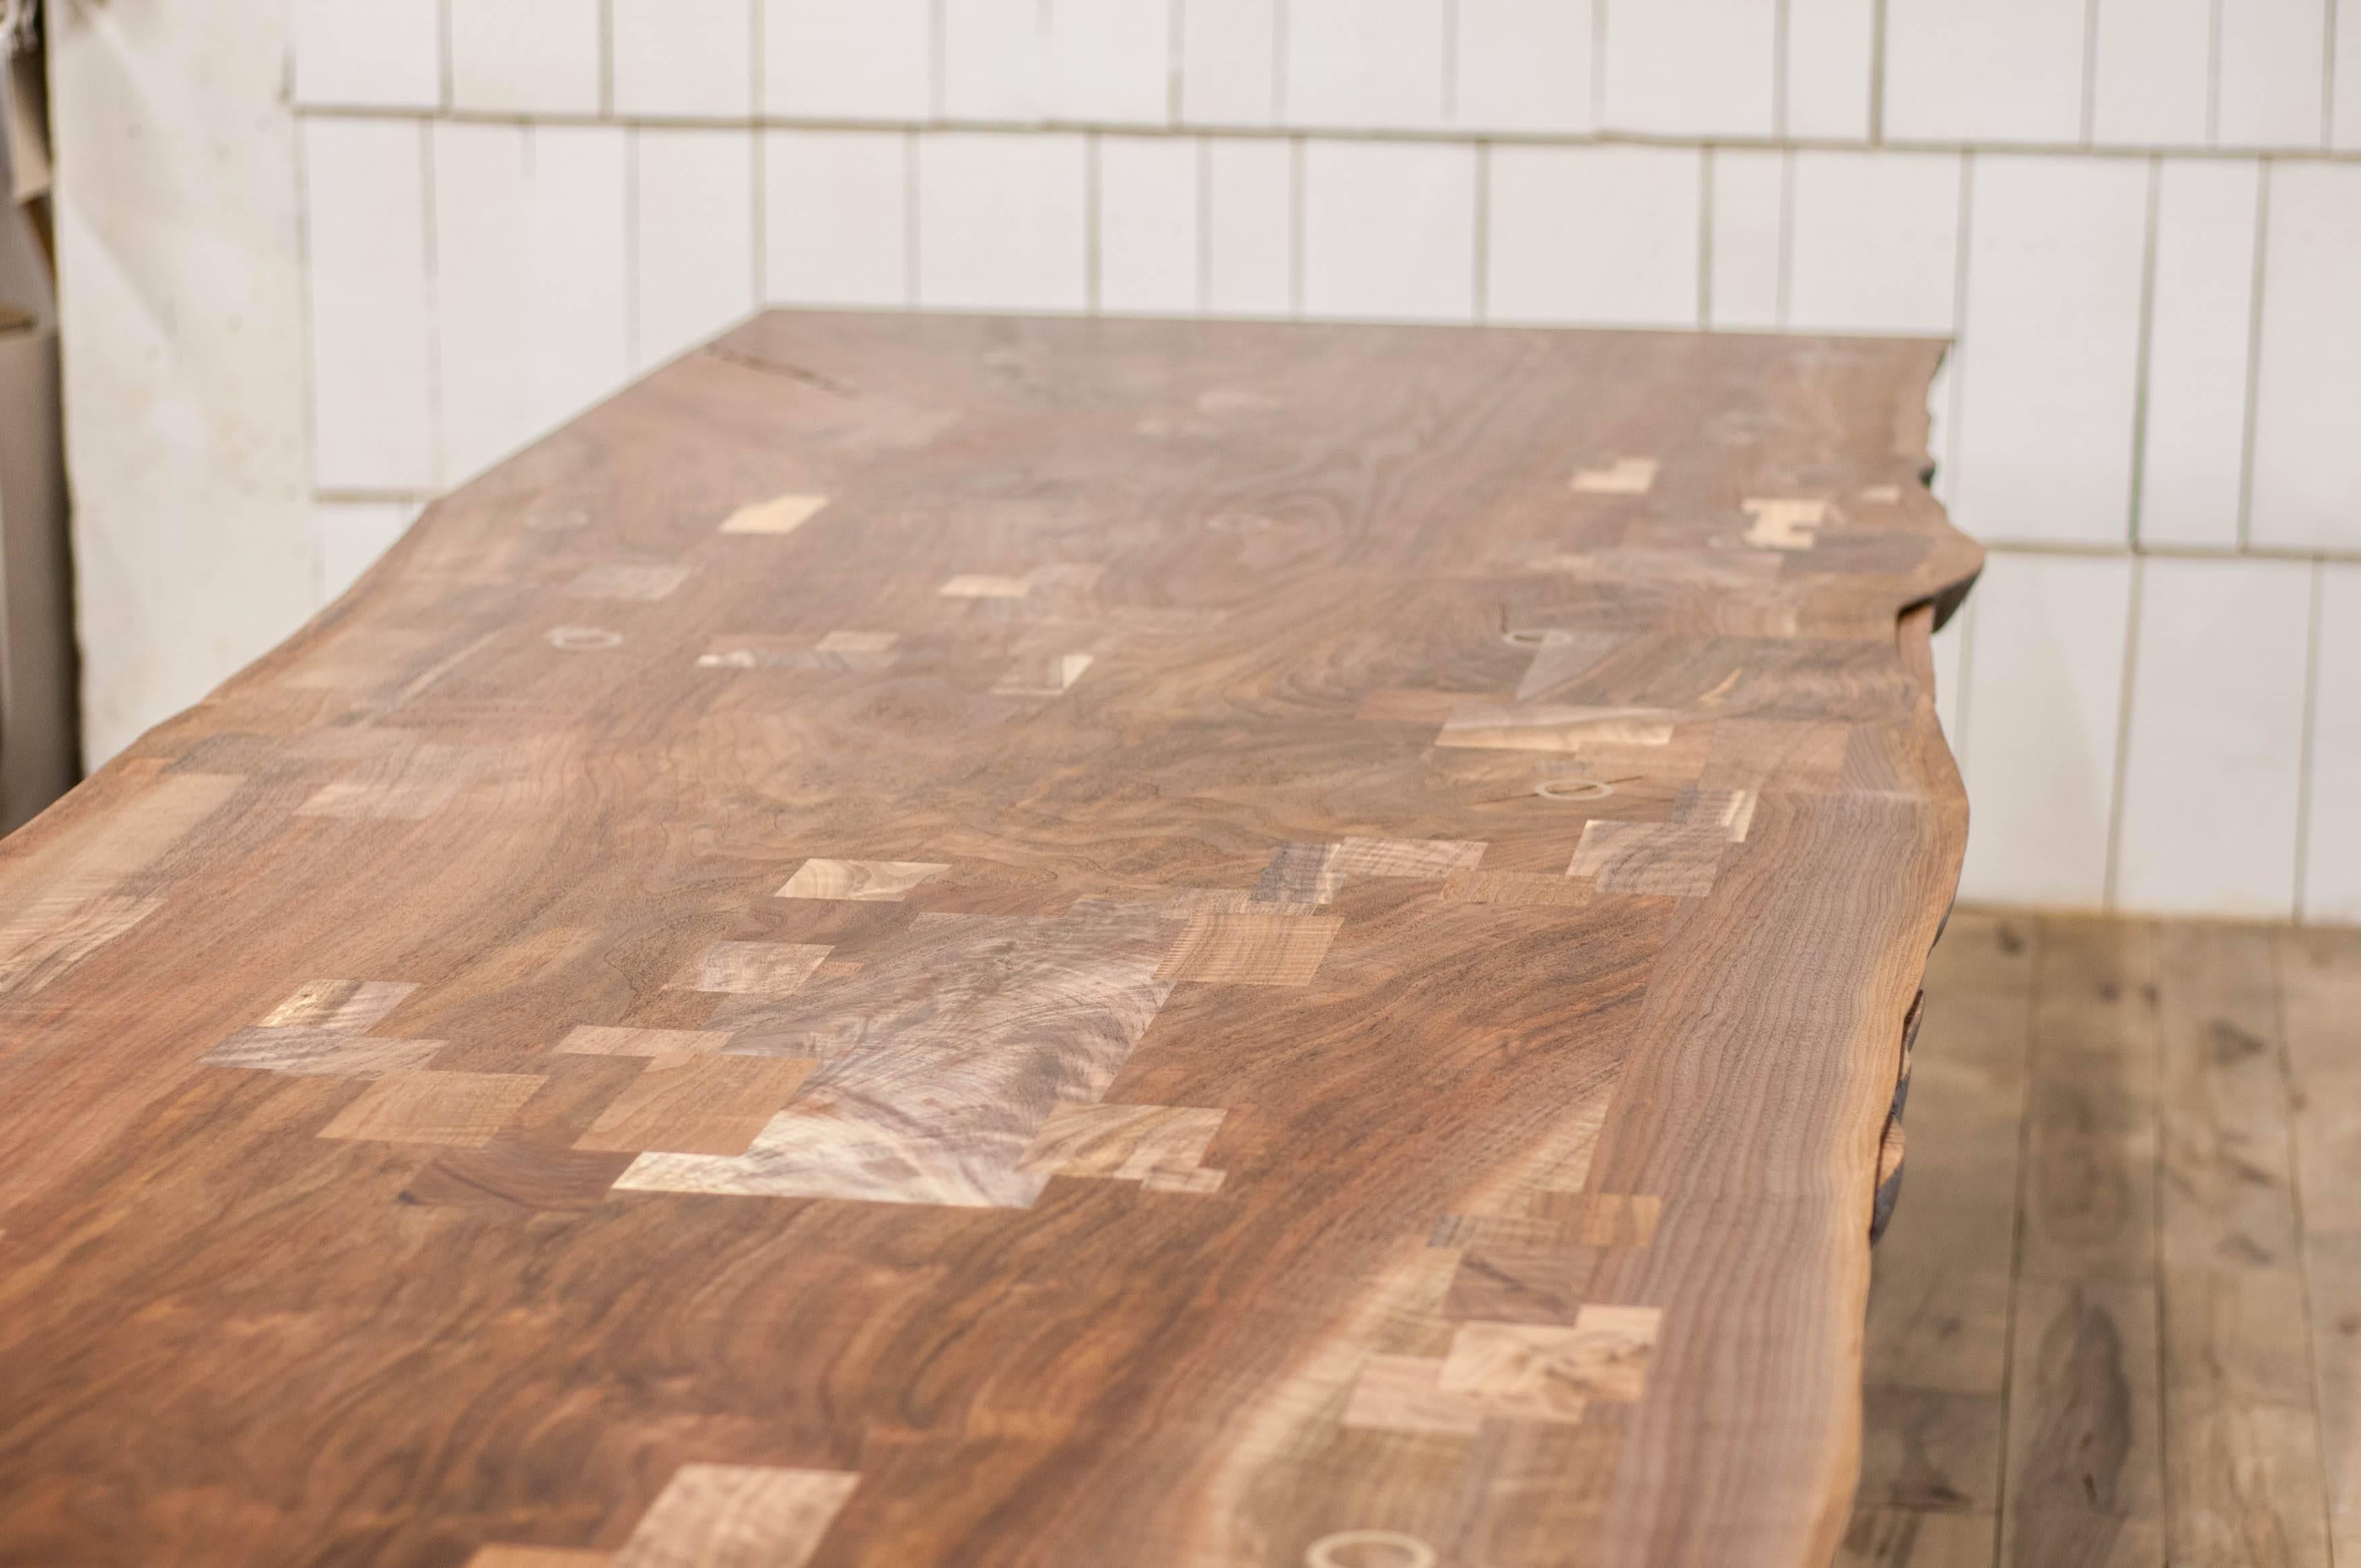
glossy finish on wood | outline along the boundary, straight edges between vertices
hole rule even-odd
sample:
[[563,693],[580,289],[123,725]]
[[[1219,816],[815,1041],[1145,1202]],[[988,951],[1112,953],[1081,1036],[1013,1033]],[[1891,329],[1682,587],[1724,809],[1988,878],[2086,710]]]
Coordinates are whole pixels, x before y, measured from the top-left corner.
[[[1933,345],[1894,342],[773,314],[683,359],[439,505],[359,587],[288,644],[138,744],[1,852],[0,1563],[1294,1568],[1806,1568],[1837,1548],[1855,1479],[1871,1204],[1907,1012],[1961,858],[1964,801],[1934,719],[1927,632],[1979,563],[1918,485]],[[1976,1442],[1983,1414],[1930,1408],[1927,1444]]]

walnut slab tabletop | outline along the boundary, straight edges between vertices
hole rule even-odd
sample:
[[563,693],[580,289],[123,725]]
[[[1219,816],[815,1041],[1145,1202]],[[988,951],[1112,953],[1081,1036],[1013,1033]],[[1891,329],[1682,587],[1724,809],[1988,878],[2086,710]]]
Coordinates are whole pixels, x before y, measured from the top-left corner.
[[1910,341],[771,313],[682,358],[438,504],[361,584],[288,642],[139,742],[0,850],[0,1563],[448,1568],[1805,1568],[1830,1556],[1854,1486],[1869,1219],[1906,1017],[1963,852],[1966,803],[1934,715],[1928,635],[1981,562],[1925,491],[1925,393],[1941,346]]

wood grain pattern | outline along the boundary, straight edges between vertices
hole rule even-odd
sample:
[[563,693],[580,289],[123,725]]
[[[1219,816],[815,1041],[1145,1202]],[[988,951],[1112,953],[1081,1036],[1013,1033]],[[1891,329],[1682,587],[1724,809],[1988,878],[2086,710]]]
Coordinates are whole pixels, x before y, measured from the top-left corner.
[[[434,507],[352,595],[199,705],[144,738],[0,851],[0,1563],[615,1568],[1818,1568],[1844,1536],[1860,1458],[1861,1336],[1879,1135],[1898,1074],[1903,1020],[1949,898],[1966,827],[1935,717],[1928,636],[1977,569],[1920,483],[1935,345],[1740,336],[772,313],[667,366]],[[2064,1460],[2037,1446],[2015,1472],[2050,1518],[2095,1528],[2073,1499],[2079,1433],[2132,1431],[2109,1475],[2122,1528],[2160,1519],[2129,1480],[2138,1423],[2103,1417],[2136,1324],[2112,1342],[2061,1306]],[[1887,1499],[1981,1503],[1972,1390],[1881,1453]]]

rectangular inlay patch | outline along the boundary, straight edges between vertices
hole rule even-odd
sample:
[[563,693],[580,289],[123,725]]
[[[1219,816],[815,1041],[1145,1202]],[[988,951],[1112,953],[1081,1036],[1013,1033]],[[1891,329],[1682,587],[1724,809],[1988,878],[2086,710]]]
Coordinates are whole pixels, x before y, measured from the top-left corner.
[[674,1057],[716,1053],[722,1049],[732,1038],[728,1032],[588,1025],[577,1025],[570,1030],[555,1048],[564,1054],[637,1057]]
[[1570,486],[1576,493],[1630,495],[1646,494],[1651,490],[1661,466],[1653,457],[1619,457],[1609,467],[1576,470]]
[[264,1027],[303,1027],[354,1034],[364,1033],[381,1021],[419,988],[417,982],[349,980],[317,980],[306,981],[261,1020]]
[[1172,990],[1155,970],[1170,938],[1159,906],[1083,898],[1060,917],[919,914],[905,931],[871,948],[860,972],[778,999],[730,998],[731,1054],[819,1059],[818,1067],[741,1157],[643,1154],[616,1184],[622,1190],[710,1191],[985,1207],[1029,1206],[1050,1177],[1018,1167],[1058,1107],[1101,1097]]
[[818,1065],[810,1059],[704,1055],[653,1060],[573,1145],[578,1150],[639,1153],[647,1150],[722,1156],[740,1156]]
[[1425,878],[1441,877],[1451,872],[1475,869],[1488,846],[1483,841],[1345,838],[1338,847],[1331,866],[1337,872],[1351,876]]
[[1490,1411],[1480,1401],[1441,1389],[1442,1360],[1398,1354],[1376,1354],[1369,1358],[1356,1377],[1341,1420],[1345,1428],[1475,1435]]
[[1711,892],[1727,839],[1725,828],[1716,824],[1696,825],[1594,820],[1587,823],[1568,870],[1568,876],[1592,878],[1599,891],[1689,897],[1704,896]]
[[1578,1416],[1582,1403],[1591,1398],[1628,1401],[1642,1398],[1662,1314],[1659,1308],[1585,1305],[1571,1327],[1529,1323],[1477,1321],[1459,1325],[1437,1379],[1443,1391],[1480,1397],[1541,1419],[1571,1419],[1541,1414],[1564,1410]]
[[993,687],[994,695],[1009,696],[1053,696],[1060,695],[1081,678],[1094,660],[1087,652],[1019,659]]
[[719,531],[728,533],[779,535],[794,532],[829,505],[829,496],[814,494],[787,494],[740,508],[720,524]]
[[611,1568],[614,1554],[608,1551],[491,1544],[480,1547],[468,1560],[466,1568]]
[[793,992],[825,962],[831,948],[825,945],[723,941],[710,944],[694,963],[692,977],[683,988],[707,992],[759,995],[785,995]]
[[801,636],[753,633],[717,635],[696,662],[702,668],[836,670],[882,670],[893,667],[898,660],[898,634],[833,630],[812,643]]
[[1601,743],[1659,746],[1671,742],[1675,726],[1672,717],[1653,709],[1492,701],[1463,703],[1445,722],[1433,743],[1439,747],[1568,752]]
[[[1054,1110],[1018,1162],[1017,1169],[1052,1174],[1143,1181],[1159,1177],[1198,1180],[1202,1157],[1227,1113],[1223,1110],[1148,1105],[1066,1103]],[[1218,1184],[1219,1173],[1204,1173]]]
[[328,1139],[420,1143],[474,1148],[488,1143],[544,1082],[543,1076],[420,1070],[393,1072],[379,1078],[318,1134]]
[[898,902],[923,881],[950,868],[947,863],[877,861],[808,859],[776,893],[776,897],[828,900]]
[[655,601],[668,597],[688,578],[691,569],[682,565],[660,564],[606,563],[588,567],[569,583],[566,591],[575,597],[612,600]]
[[390,1072],[421,1069],[447,1044],[440,1039],[385,1039],[334,1029],[298,1027],[249,1027],[235,1032],[201,1059],[207,1065],[308,1076],[372,1077]]
[[82,898],[68,895],[38,901],[0,925],[0,995],[28,996],[37,993],[101,948],[123,936],[162,907],[163,898],[108,894]]
[[1750,499],[1742,502],[1742,509],[1752,520],[1744,541],[1752,547],[1788,551],[1810,550],[1815,543],[1815,531],[1825,524],[1829,506],[1825,499]]
[[1759,796],[1754,790],[1713,790],[1686,787],[1678,794],[1675,809],[1675,820],[1685,825],[1719,828],[1728,841],[1741,842],[1747,838]]
[[859,1480],[857,1473],[692,1463],[677,1469],[615,1558],[612,1568],[805,1568]]
[[1165,980],[1231,984],[1306,985],[1312,981],[1343,920],[1334,916],[1203,913],[1192,916],[1157,973]]

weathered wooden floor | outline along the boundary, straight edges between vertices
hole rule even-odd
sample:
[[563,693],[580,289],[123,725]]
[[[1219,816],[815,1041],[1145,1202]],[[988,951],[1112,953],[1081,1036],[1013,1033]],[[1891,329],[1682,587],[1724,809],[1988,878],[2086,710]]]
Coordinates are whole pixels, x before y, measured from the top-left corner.
[[1908,1113],[1909,1153],[1900,1206],[1875,1258],[1866,1353],[1866,1419],[1861,1492],[1841,1563],[1944,1568],[2000,1563],[2029,1568],[2319,1568],[2361,1556],[2361,932],[1959,913],[1933,955]]

